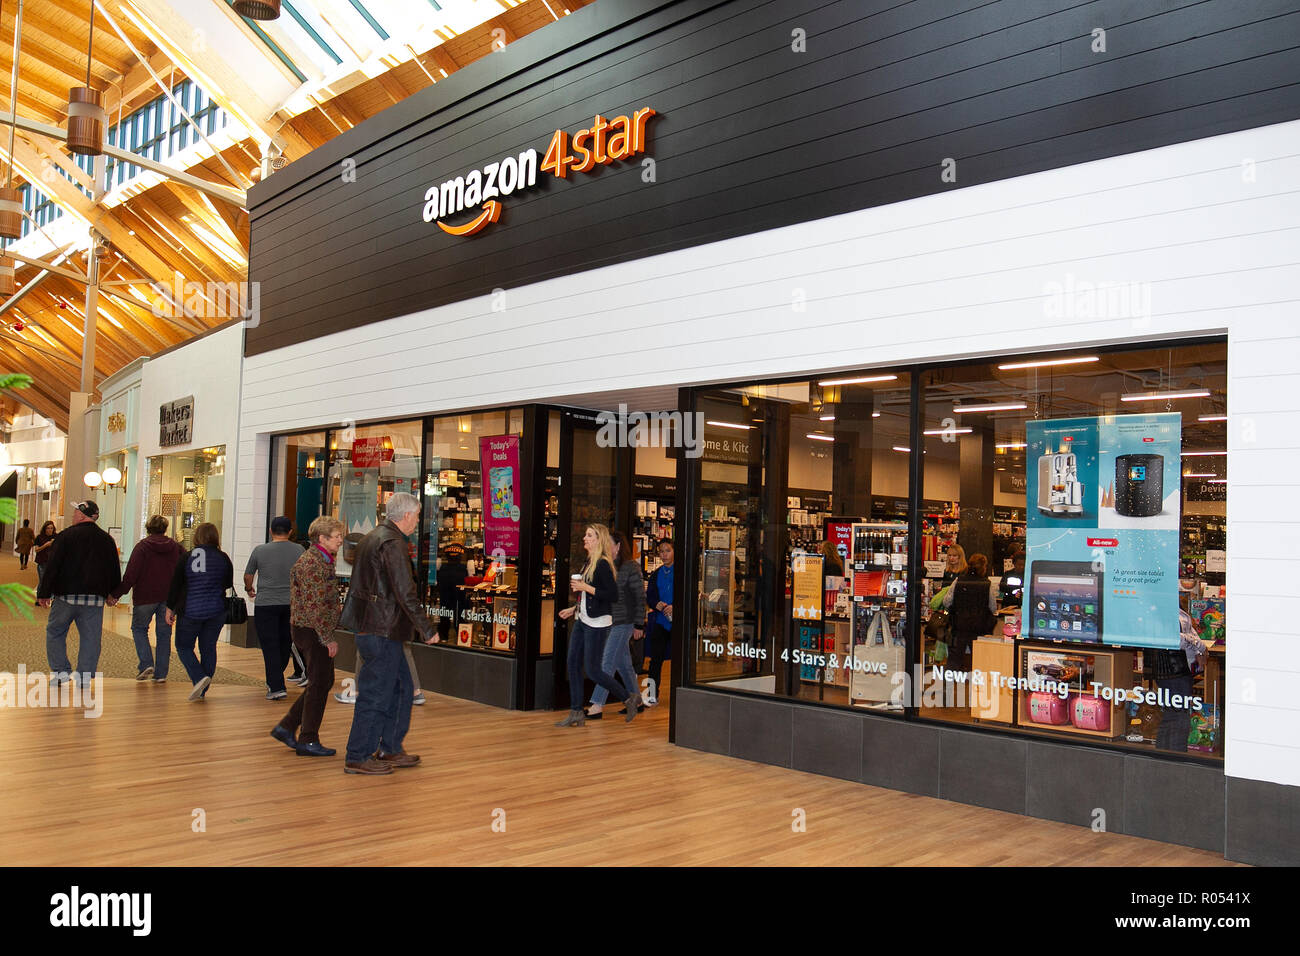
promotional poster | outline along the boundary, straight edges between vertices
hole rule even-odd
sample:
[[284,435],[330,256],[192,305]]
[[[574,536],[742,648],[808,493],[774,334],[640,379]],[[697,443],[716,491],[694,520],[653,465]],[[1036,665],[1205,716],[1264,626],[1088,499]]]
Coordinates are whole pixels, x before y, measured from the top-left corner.
[[[354,542],[375,528],[379,485],[378,467],[357,469],[349,467],[344,471],[340,493],[340,519],[343,523],[348,540]],[[353,550],[346,547],[340,551],[336,560],[336,573],[343,577],[350,576],[351,566],[347,558]]]
[[1022,611],[1024,635],[1038,639],[1157,648],[1179,646],[1178,587],[1177,579],[1181,496],[1181,414],[1175,412],[1027,422],[1026,429],[1027,578]]
[[520,508],[516,502],[519,472],[519,437],[514,435],[485,437],[480,439],[480,458],[484,497],[483,515],[485,538],[485,551],[488,556],[501,552],[508,557],[518,557],[520,553]]

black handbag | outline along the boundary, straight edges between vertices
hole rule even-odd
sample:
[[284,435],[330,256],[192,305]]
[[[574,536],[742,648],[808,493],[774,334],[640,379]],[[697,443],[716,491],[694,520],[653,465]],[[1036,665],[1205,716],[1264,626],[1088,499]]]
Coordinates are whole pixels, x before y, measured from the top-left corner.
[[244,597],[239,596],[231,587],[230,592],[226,597],[225,623],[229,625],[241,625],[246,623],[248,619],[248,612]]

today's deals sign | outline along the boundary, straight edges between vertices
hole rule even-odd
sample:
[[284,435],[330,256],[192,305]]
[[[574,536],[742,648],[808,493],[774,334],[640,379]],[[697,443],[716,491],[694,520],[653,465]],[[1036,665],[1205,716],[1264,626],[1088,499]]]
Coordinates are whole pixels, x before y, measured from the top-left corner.
[[484,437],[480,439],[480,456],[483,482],[484,508],[485,551],[490,556],[498,552],[510,557],[518,557],[520,553],[520,508],[517,502],[517,485],[519,474],[519,435]]
[[[555,130],[539,166],[537,149],[530,148],[515,156],[507,156],[428,188],[424,195],[423,218],[425,222],[435,222],[448,235],[465,236],[474,235],[500,219],[503,209],[502,199],[537,186],[539,170],[559,179],[590,171],[597,166],[631,158],[645,151],[647,138],[646,127],[656,110],[647,107],[607,119],[598,113],[590,126],[570,134],[564,130]],[[457,218],[462,212],[478,209],[477,213],[467,222],[450,226],[445,220]]]
[[1178,570],[1181,496],[1181,414],[1175,412],[1027,422],[1027,568],[1022,613],[1022,635],[1038,639],[1156,648],[1179,647]]

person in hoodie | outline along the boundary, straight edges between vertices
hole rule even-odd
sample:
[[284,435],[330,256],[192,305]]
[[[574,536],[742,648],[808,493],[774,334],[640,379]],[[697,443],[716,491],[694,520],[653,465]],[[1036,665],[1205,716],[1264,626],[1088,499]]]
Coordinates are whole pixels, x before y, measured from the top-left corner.
[[[160,515],[153,515],[146,524],[147,536],[134,547],[121,583],[111,594],[118,600],[128,591],[133,591],[131,629],[138,657],[138,681],[164,682],[167,677],[171,656],[172,628],[166,617],[166,601],[171,581],[182,552],[180,545],[166,534],[169,520]],[[156,656],[152,651],[148,638],[150,620],[154,621]]]

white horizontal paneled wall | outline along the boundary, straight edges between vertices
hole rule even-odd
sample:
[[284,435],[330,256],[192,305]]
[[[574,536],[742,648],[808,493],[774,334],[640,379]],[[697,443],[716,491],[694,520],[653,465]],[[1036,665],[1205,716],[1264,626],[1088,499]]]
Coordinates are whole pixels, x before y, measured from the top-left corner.
[[[1229,339],[1230,469],[1234,490],[1229,500],[1230,661],[1227,770],[1231,775],[1300,785],[1300,738],[1292,731],[1300,704],[1299,562],[1300,417],[1300,123],[1288,123],[1075,166],[769,231],[499,292],[248,358],[244,364],[240,458],[255,465],[239,474],[238,562],[264,534],[271,432],[598,392],[1228,332]],[[1047,294],[1053,283],[1139,283],[1151,308],[1112,315],[1052,315]]]

